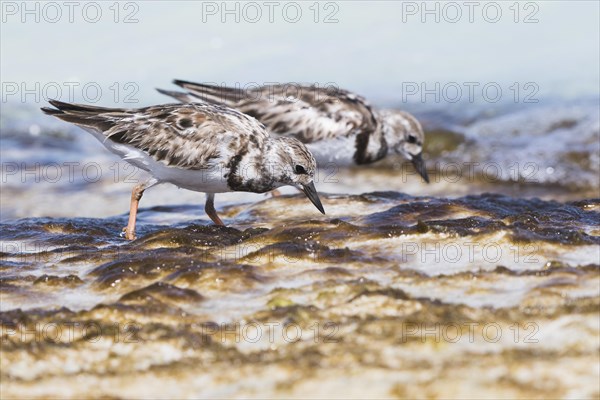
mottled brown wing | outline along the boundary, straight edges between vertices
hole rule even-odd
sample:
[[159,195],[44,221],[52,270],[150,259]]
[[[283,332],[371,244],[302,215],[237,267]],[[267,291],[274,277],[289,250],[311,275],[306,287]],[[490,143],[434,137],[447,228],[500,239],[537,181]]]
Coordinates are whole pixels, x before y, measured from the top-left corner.
[[262,125],[255,120],[239,112],[221,106],[208,104],[170,104],[137,109],[112,109],[50,101],[58,110],[46,108],[42,109],[47,113],[80,126],[95,129],[101,132],[108,138],[116,143],[127,144],[145,152],[158,161],[170,166],[189,169],[202,169],[211,167],[210,161],[220,157],[220,149],[232,143],[251,139],[259,144],[268,138],[268,134]]
[[[200,84],[178,80],[174,82],[199,99],[217,104],[223,104],[254,117],[264,124],[270,132],[295,137],[305,143],[313,143],[321,140],[347,136],[358,133],[369,134],[375,130],[378,123],[370,106],[365,99],[353,93],[332,87],[324,88],[291,84],[285,85],[270,85],[246,90]],[[179,99],[192,99],[179,94]],[[165,94],[174,95],[168,92]]]

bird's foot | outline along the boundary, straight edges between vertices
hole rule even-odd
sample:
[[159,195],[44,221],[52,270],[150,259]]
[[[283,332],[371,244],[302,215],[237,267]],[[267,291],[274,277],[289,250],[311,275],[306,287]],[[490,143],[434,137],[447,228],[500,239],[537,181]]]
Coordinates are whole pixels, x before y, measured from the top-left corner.
[[121,236],[128,240],[135,240],[136,238],[135,232],[133,229],[129,229],[129,227],[124,227],[122,230]]

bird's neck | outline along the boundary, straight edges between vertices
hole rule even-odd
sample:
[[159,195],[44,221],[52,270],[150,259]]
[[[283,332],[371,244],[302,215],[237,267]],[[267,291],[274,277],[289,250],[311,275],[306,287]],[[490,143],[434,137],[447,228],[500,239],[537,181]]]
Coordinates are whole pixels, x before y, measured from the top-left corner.
[[368,164],[375,162],[385,157],[388,151],[388,147],[384,132],[383,125],[380,121],[373,131],[362,131],[356,135],[354,161],[357,165]]
[[265,145],[264,151],[262,153],[262,162],[264,174],[272,181],[273,189],[285,185],[285,175],[286,176],[284,168],[285,163],[284,159],[287,154],[284,148],[283,143],[279,138],[274,138],[273,140],[269,140]]
[[234,167],[230,173],[228,181],[229,186],[232,190],[262,193],[270,191],[287,184],[283,167],[283,150],[276,140],[269,140],[260,151],[247,152],[242,156],[238,158],[232,158],[231,167]]

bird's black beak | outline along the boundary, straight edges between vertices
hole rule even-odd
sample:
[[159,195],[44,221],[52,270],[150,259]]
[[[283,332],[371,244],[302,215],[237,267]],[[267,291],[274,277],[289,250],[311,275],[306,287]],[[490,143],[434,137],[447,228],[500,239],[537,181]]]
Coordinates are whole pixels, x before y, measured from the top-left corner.
[[411,160],[411,161],[413,165],[416,170],[425,181],[427,183],[429,183],[429,178],[427,172],[427,171],[424,160],[422,158],[422,153],[413,156]]
[[322,214],[325,214],[325,212],[322,204],[320,200],[317,192],[313,182],[309,183],[311,184],[302,185],[302,190],[308,198]]

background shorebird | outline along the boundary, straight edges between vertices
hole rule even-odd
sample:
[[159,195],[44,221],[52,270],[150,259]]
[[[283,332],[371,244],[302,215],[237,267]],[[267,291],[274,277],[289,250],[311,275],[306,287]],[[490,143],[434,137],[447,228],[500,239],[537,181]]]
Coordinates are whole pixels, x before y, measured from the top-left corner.
[[401,155],[411,161],[417,171],[425,181],[429,182],[426,166],[422,158],[424,135],[421,125],[412,115],[399,111],[374,111],[368,102],[362,97],[346,90],[335,88],[321,88],[314,86],[300,86],[295,84],[277,85],[268,85],[246,89],[234,88],[196,83],[180,80],[172,81],[188,92],[182,92],[156,89],[162,93],[186,103],[202,101],[234,108],[259,120],[272,134],[294,137],[307,145],[321,167],[331,163],[341,166],[361,165],[373,163],[384,158],[391,152]]

